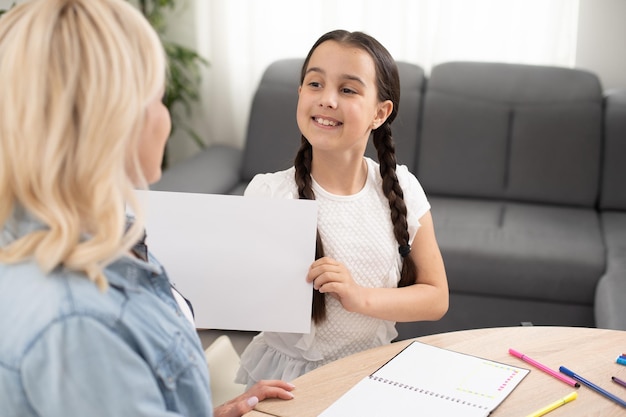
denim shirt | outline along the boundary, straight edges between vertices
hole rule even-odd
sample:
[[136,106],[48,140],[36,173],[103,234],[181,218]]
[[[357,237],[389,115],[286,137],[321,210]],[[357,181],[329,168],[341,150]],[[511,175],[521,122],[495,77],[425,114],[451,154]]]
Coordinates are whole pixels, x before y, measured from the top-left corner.
[[[161,265],[150,254],[147,262],[123,256],[104,270],[111,287],[104,293],[83,275],[59,268],[46,276],[33,261],[0,266],[0,417],[48,416],[52,417],[91,416],[212,416],[212,408],[208,370],[203,350],[196,332],[182,313],[172,295],[169,281]],[[0,247],[38,226],[35,221],[23,220],[5,225],[0,238]]]

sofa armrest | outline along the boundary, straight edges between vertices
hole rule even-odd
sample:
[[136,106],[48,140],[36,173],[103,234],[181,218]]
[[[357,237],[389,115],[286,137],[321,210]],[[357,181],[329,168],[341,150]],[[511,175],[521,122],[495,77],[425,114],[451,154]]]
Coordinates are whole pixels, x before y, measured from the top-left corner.
[[216,194],[226,194],[238,184],[240,176],[240,169],[242,157],[242,150],[231,146],[230,145],[212,145],[184,161],[180,162],[164,171],[161,180],[149,187],[153,190]]
[[606,271],[600,279],[596,288],[594,307],[596,327],[620,330],[626,330],[626,211],[620,210],[604,211],[600,213],[606,248]]
[[616,271],[604,275],[599,282],[596,291],[594,307],[595,313],[596,326],[600,328],[605,328],[617,330],[626,330],[626,268],[621,271]]

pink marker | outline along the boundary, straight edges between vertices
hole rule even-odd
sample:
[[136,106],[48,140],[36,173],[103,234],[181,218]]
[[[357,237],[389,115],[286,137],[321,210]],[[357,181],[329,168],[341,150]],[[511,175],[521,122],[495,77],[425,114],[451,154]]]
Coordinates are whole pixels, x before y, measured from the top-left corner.
[[509,349],[509,353],[514,356],[532,365],[538,369],[576,388],[580,387],[579,383],[573,379],[556,371],[551,369],[546,366],[527,356],[513,349]]

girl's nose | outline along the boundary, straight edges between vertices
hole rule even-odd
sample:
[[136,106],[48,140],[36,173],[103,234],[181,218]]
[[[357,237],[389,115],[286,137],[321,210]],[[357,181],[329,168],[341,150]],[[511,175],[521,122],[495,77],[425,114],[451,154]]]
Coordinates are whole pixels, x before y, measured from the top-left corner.
[[325,90],[321,96],[319,105],[320,107],[329,108],[333,108],[333,109],[337,107],[337,98],[336,93],[333,92],[329,90]]

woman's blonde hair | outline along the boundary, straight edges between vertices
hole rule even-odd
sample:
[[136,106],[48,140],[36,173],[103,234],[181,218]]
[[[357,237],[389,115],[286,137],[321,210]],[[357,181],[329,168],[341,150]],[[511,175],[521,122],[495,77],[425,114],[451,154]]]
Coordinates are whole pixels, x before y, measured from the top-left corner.
[[[126,253],[142,235],[143,221],[134,188],[147,186],[138,161],[137,149],[148,104],[161,94],[165,79],[166,63],[163,48],[154,30],[136,9],[123,0],[37,0],[17,5],[0,18],[0,79],[4,81],[0,91],[0,225],[5,225],[23,211],[43,224],[42,228],[29,233],[0,249],[0,262],[14,263],[33,258],[46,273],[60,267],[83,272],[103,290],[108,286],[102,270],[113,260]],[[126,232],[126,203],[137,216],[134,225]]]

